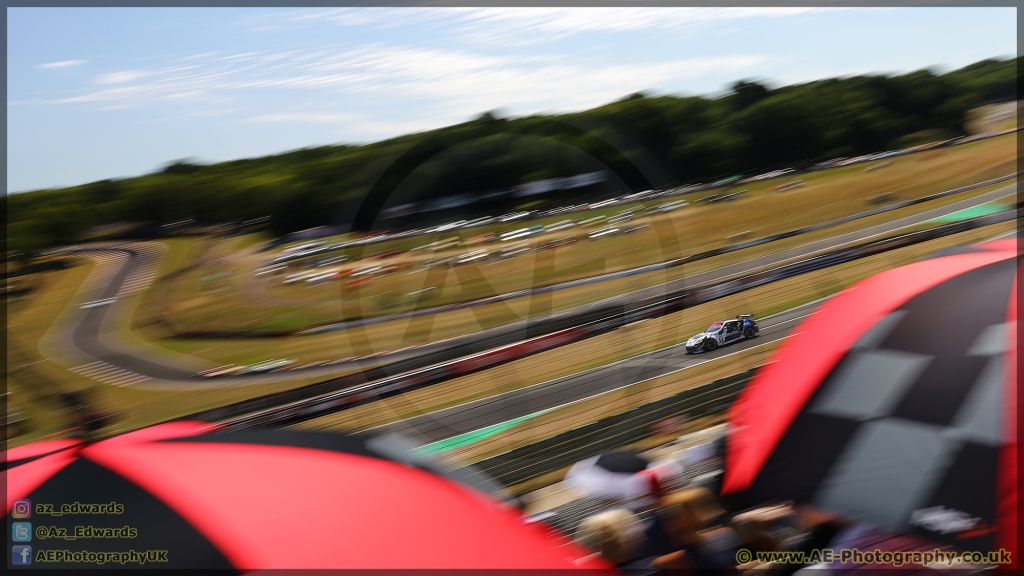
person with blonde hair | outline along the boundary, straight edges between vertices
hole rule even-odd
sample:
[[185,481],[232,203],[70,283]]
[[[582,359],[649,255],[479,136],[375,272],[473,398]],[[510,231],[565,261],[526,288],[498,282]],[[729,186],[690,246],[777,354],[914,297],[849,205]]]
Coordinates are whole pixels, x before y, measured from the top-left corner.
[[662,499],[658,512],[664,527],[676,551],[658,558],[654,563],[656,567],[664,569],[684,569],[702,571],[718,571],[731,567],[728,563],[724,562],[720,553],[720,538],[712,537],[713,532],[705,529],[720,516],[720,511],[715,503],[714,498],[706,488],[688,488],[673,493]]
[[643,529],[639,519],[634,513],[624,509],[613,509],[591,516],[582,521],[576,532],[577,541],[618,567],[626,566],[635,560],[643,542]]

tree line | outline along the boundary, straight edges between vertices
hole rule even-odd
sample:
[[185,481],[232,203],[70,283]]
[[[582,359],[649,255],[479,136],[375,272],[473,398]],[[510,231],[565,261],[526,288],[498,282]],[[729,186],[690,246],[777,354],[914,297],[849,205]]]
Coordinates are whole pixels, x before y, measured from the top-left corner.
[[[775,88],[753,81],[737,81],[724,97],[633,95],[598,108],[572,114],[504,119],[488,113],[473,121],[435,131],[432,136],[467,141],[451,147],[422,163],[396,190],[396,198],[421,200],[433,197],[509,187],[540,179],[568,176],[595,169],[594,141],[606,142],[622,153],[619,158],[603,161],[627,163],[643,168],[653,186],[704,181],[812,160],[854,156],[964,134],[969,111],[986,103],[1016,99],[1017,59],[988,59],[948,73],[922,70],[900,75],[869,75],[828,79]],[[337,145],[303,149],[277,155],[204,165],[181,160],[144,176],[8,195],[8,251],[26,253],[77,241],[91,227],[114,222],[170,222],[191,218],[206,224],[271,216],[271,230],[277,234],[339,222],[398,157],[424,139],[424,135],[409,135],[366,145]],[[566,126],[565,134],[551,134],[551,119]],[[546,123],[542,136],[531,135],[530,126]],[[610,165],[612,171],[627,167]]]

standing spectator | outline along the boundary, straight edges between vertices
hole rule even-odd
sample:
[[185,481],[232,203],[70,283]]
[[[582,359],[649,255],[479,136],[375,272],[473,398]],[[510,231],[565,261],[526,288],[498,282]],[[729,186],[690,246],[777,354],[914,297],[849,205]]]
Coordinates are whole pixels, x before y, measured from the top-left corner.
[[576,535],[577,541],[619,568],[627,568],[634,564],[642,549],[643,539],[643,528],[638,517],[630,511],[623,509],[613,509],[586,518],[580,525]]
[[650,470],[645,470],[637,474],[646,478],[649,488],[647,493],[630,501],[630,507],[635,513],[647,516],[642,523],[645,537],[641,557],[652,559],[674,552],[675,548],[662,519],[660,515],[656,513],[659,503],[664,499],[664,493],[657,475]]
[[738,534],[730,527],[722,527],[722,521],[726,513],[719,504],[713,493],[705,487],[689,488],[702,520],[701,531],[701,539],[714,554],[718,562],[730,568],[735,566],[736,553],[740,547],[740,540]]
[[667,533],[675,549],[672,553],[661,556],[655,560],[654,565],[659,568],[672,570],[677,569],[695,570],[697,574],[709,574],[719,572],[730,567],[722,562],[714,541],[702,535],[702,529],[710,519],[703,505],[704,494],[701,490],[685,489],[670,495],[664,499],[659,513]]
[[796,530],[791,528],[795,514],[792,503],[784,504],[753,509],[733,516],[731,524],[737,531],[741,542],[744,547],[755,551],[770,551],[778,549],[782,540],[796,534]]
[[[843,519],[837,514],[808,506],[802,505],[796,508],[796,518],[799,530],[798,534],[782,541],[778,546],[778,550],[785,551],[802,552],[808,555],[813,551],[828,548],[844,528],[852,522]],[[799,570],[808,566],[795,563],[774,565],[765,572],[771,576],[790,576]]]

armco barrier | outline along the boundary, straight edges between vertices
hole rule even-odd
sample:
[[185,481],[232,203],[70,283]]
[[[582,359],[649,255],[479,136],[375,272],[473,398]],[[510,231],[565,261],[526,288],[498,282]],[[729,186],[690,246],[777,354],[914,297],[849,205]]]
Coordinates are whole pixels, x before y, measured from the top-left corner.
[[422,369],[372,381],[361,373],[336,379],[340,381],[351,378],[352,386],[333,382],[333,391],[311,398],[307,396],[283,406],[265,400],[251,405],[256,408],[255,412],[243,411],[241,417],[236,417],[226,422],[220,418],[221,408],[185,418],[219,421],[228,428],[247,428],[291,424],[387,397],[495,366],[582,339],[592,333],[581,327],[574,327],[484,352],[433,365]]
[[[522,297],[571,288],[608,280],[621,278],[674,267],[688,263],[833,227],[855,220],[868,217],[992,185],[1018,177],[1021,172],[914,199],[904,201],[830,221],[736,244],[665,262],[653,264],[633,269],[553,285],[521,290],[472,301],[443,305],[400,314],[359,319],[346,322],[321,326],[297,332],[285,330],[192,330],[176,332],[176,336],[184,338],[260,338],[309,335],[370,325],[401,318],[412,318],[496,303]],[[301,256],[290,256],[280,261],[303,258],[347,247],[365,244],[374,239],[363,239],[345,243],[339,243],[318,248]]]
[[691,418],[724,412],[753,376],[752,370],[721,379],[558,434],[473,463],[468,467],[475,472],[482,473],[506,486],[512,486],[542,475],[561,469],[586,458],[635,443],[649,436],[651,426],[669,417],[684,414]]
[[[1015,218],[1019,210],[1015,209],[842,249],[794,263],[720,283],[704,285],[659,297],[628,303],[618,303],[597,307],[578,315],[547,319],[528,326],[525,331],[498,335],[496,343],[486,339],[455,349],[450,348],[304,387],[252,399],[190,415],[183,418],[218,422],[229,427],[242,428],[286,425],[306,420],[494,366],[568,343],[599,335],[629,323],[674,312],[772,282],[899,248]],[[458,358],[443,357],[453,353],[461,353]],[[517,342],[506,342],[519,334]]]
[[[489,304],[611,280],[623,278],[652,271],[672,268],[689,263],[837,226],[856,220],[962,193],[1006,181],[1018,177],[1022,172],[1008,175],[914,199],[903,201],[822,223],[727,246],[672,260],[640,267],[562,283],[522,290],[471,301],[442,305],[399,314],[351,320],[346,322],[325,325],[297,332],[297,336],[345,330],[401,318],[410,318],[435,314]],[[273,336],[278,335],[258,333],[254,336]]]

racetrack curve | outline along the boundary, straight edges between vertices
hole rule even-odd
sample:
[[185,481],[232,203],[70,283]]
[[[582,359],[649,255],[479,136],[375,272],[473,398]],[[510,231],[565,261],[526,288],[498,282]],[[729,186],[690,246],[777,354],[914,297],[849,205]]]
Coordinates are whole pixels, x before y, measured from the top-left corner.
[[[339,370],[363,368],[380,363],[384,358],[379,358],[374,361],[359,361],[330,367],[278,372],[263,376],[219,378],[209,382],[192,377],[193,370],[172,366],[120,349],[100,337],[111,309],[123,305],[123,301],[109,305],[78,312],[79,318],[70,335],[71,342],[77,350],[96,361],[159,381],[146,387],[155,385],[161,388],[187,383],[189,388],[245,384],[291,377],[336,374]],[[984,194],[893,221],[734,264],[611,298],[606,301],[628,298],[632,300],[663,295],[669,292],[754,271],[885,234],[939,217],[980,205],[1015,193],[1018,185],[1012,184]],[[436,347],[458,345],[460,341],[479,339],[482,335],[491,332],[523,330],[532,319],[400,352],[385,358],[389,361],[416,356]],[[116,297],[139,258],[138,252],[124,248],[110,248],[130,253],[129,257],[103,290],[99,299]],[[569,315],[590,309],[594,303],[558,313],[558,315]],[[714,354],[719,354],[738,349],[739,345],[734,345]],[[767,336],[767,325],[761,332]]]

